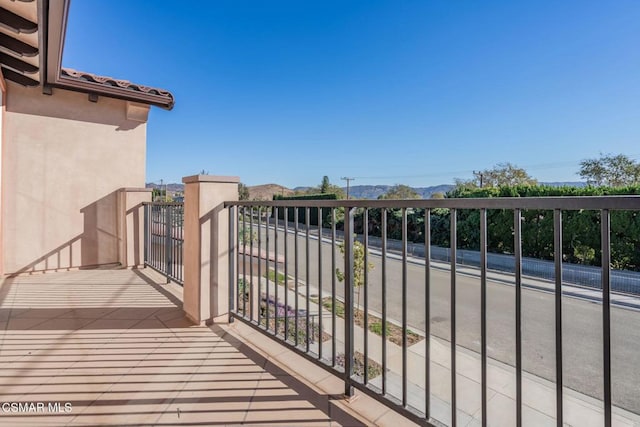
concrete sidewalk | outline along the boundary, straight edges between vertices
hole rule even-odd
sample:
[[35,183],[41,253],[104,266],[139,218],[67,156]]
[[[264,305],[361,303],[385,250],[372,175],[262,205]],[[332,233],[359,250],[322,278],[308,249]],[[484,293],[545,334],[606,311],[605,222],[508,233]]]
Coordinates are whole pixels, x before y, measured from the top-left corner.
[[[481,355],[459,346],[456,350],[457,417],[458,425],[471,426],[481,425]],[[488,399],[487,405],[489,425],[509,427],[515,425],[516,415],[516,392],[515,367],[488,358],[487,375]],[[430,409],[433,418],[445,424],[451,424],[451,349],[448,341],[430,336]],[[555,406],[556,392],[555,383],[523,371],[522,390],[523,424],[534,426],[555,426]],[[564,387],[564,425],[592,427],[604,425],[604,413],[602,401]],[[408,404],[421,412],[425,412],[426,348],[425,339],[407,348],[407,396]],[[386,344],[387,356],[386,390],[388,394],[398,399],[402,398],[402,348],[388,340]],[[640,426],[640,416],[620,408],[613,407],[613,426]],[[382,365],[382,337],[368,331],[368,358]],[[339,353],[343,351],[345,324],[343,319],[336,317],[336,346]],[[355,351],[364,353],[364,329],[356,325],[354,329]],[[332,329],[332,317],[329,311],[320,309],[323,319],[323,330],[330,333]],[[298,299],[300,308],[305,307],[307,290],[304,283],[299,282]],[[331,355],[331,341],[322,342],[323,355]],[[372,385],[382,389],[382,376],[369,380]],[[294,291],[287,290],[290,305],[296,298]],[[317,295],[317,288],[309,286],[309,295]],[[285,288],[280,285],[279,294],[282,302]],[[311,351],[317,353],[318,344],[311,345]],[[312,308],[318,308],[317,303],[311,303]],[[270,281],[270,289],[274,289],[274,283]]]

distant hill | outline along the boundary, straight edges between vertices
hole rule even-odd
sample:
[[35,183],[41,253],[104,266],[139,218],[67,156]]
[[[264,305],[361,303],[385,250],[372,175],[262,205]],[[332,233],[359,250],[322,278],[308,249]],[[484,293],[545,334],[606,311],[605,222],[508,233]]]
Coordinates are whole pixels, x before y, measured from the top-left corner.
[[184,191],[184,184],[180,183],[169,183],[161,185],[156,183],[146,183],[144,188],[160,189],[164,190],[166,185],[166,189],[170,192],[180,192]]
[[308,190],[312,187],[299,186],[299,187],[292,188],[294,192],[303,192]]
[[[293,195],[297,191],[304,191],[310,187],[296,187],[292,189],[276,184],[272,184],[249,186],[250,200],[272,200],[274,194],[279,194],[287,196]],[[381,195],[386,193],[393,186],[389,185],[356,185],[350,187],[350,196],[359,199],[376,199]],[[445,184],[426,187],[410,187],[424,198],[429,198],[435,193],[445,193],[454,188],[455,185]],[[579,187],[584,187],[588,184],[584,182],[542,182],[539,184],[556,187],[566,186]],[[168,192],[180,192],[184,191],[184,185],[180,183],[168,183],[166,185]],[[160,185],[156,183],[147,183],[145,188],[152,188],[159,189]],[[343,188],[346,194],[346,187]],[[165,185],[161,187],[164,189]]]
[[[357,185],[350,187],[350,196],[362,199],[377,199],[380,195],[384,194],[394,186],[388,185]],[[445,193],[455,187],[454,186],[445,184],[441,185],[426,187],[410,187],[424,198],[430,198],[432,194],[440,192]],[[344,189],[346,193],[346,187]]]
[[276,184],[266,184],[262,185],[252,186],[248,187],[249,193],[249,200],[273,200],[273,197],[275,194],[287,196],[293,195],[294,191],[290,189],[280,185]]
[[[361,199],[377,199],[380,195],[384,194],[391,189],[392,185],[356,185],[350,187],[350,196]],[[410,187],[424,198],[430,198],[435,193],[446,193],[454,188],[456,186],[449,184],[443,184],[439,185],[426,187]],[[583,187],[587,184],[583,182],[542,182],[539,184],[557,187],[566,186]],[[306,187],[299,187],[294,190],[302,190]],[[346,192],[346,186],[342,189]]]

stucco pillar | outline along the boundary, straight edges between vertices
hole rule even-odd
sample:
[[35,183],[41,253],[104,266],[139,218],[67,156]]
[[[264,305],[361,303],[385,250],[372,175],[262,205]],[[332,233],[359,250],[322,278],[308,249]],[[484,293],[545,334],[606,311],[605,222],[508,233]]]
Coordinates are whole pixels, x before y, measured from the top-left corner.
[[229,214],[228,209],[224,209],[224,201],[237,201],[239,177],[196,175],[183,178],[185,186],[184,213],[184,275],[183,308],[188,318],[197,324],[228,321],[229,251]]
[[117,202],[118,210],[118,232],[119,236],[118,259],[121,266],[130,268],[141,267],[144,263],[144,202],[151,202],[152,196],[152,189],[142,188],[122,188],[118,190]]

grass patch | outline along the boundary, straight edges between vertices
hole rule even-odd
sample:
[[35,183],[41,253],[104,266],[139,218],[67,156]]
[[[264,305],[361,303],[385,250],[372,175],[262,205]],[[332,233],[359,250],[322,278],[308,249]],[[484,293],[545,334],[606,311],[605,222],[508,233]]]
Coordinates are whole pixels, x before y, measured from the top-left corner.
[[276,279],[276,275],[275,270],[271,269],[262,276],[273,282],[284,285],[287,282],[286,277],[284,274],[280,273],[277,274],[277,281]]
[[[382,321],[375,321],[373,322],[369,322],[369,330],[377,335],[382,336]],[[386,334],[388,337],[391,333],[391,329],[388,322],[387,321]]]
[[[336,300],[335,315],[341,318],[344,318],[345,314],[344,308],[344,304],[339,301]],[[332,312],[332,299],[329,297],[325,297],[327,298],[323,298],[323,307],[329,311]]]
[[[387,339],[395,344],[402,346],[403,337],[402,328],[394,324],[387,321],[386,324],[386,333]],[[373,333],[382,337],[382,320],[376,316],[369,314],[367,328]],[[421,341],[424,338],[407,328],[407,345],[410,346]],[[358,308],[354,314],[354,318],[355,324],[363,328],[364,328],[364,312]],[[345,313],[344,303],[336,300],[335,312],[336,316],[344,319]],[[330,312],[332,311],[332,299],[329,297],[323,299],[323,307]]]
[[[363,378],[364,378],[365,366],[364,359],[365,361],[364,355],[361,353],[356,351],[354,354],[353,373]],[[379,376],[382,374],[382,366],[370,358],[368,358],[367,363],[367,379],[369,380]],[[345,357],[344,353],[341,353],[336,356],[336,364],[344,368],[345,364]]]

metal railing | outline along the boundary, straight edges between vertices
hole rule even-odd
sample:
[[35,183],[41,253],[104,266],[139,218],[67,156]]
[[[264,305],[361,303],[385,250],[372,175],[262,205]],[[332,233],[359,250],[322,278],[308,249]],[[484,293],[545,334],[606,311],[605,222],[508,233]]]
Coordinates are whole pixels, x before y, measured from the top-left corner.
[[[601,289],[600,267],[563,262],[563,282],[582,287]],[[615,292],[636,295],[640,295],[640,271],[635,271],[611,268],[611,290]],[[555,272],[555,263],[552,261],[522,256],[522,275],[553,281]],[[487,253],[487,269],[497,272],[515,273],[515,260],[513,254],[495,253]],[[456,253],[456,263],[463,266],[480,267],[480,250],[458,249]],[[451,253],[449,248],[432,244],[430,250],[430,258],[434,261],[451,262]],[[425,258],[425,246],[423,242],[418,243],[410,241],[406,244],[408,255],[412,258]],[[386,247],[389,253],[401,254],[403,247],[402,240],[387,238]],[[381,247],[381,236],[368,235],[369,248],[374,251],[379,251]],[[323,238],[331,238],[331,231],[323,227],[322,232]],[[343,237],[342,230],[337,230],[337,236],[340,241]],[[363,242],[363,235],[357,234],[356,240]],[[300,226],[304,229],[304,223]],[[293,222],[289,221],[291,227]]]
[[[563,426],[563,293],[562,212],[572,210],[599,210],[601,245],[600,287],[602,306],[602,394],[604,426],[612,426],[611,349],[611,210],[640,210],[640,198],[632,196],[605,197],[570,197],[361,201],[320,201],[226,202],[225,207],[229,209],[230,320],[238,319],[286,345],[294,351],[331,372],[341,375],[345,383],[345,395],[351,396],[355,388],[380,401],[421,425],[442,425],[444,420],[433,417],[431,385],[432,288],[435,284],[430,240],[432,210],[444,208],[450,211],[450,232],[448,298],[450,365],[449,425],[457,425],[457,298],[460,276],[456,273],[459,231],[456,223],[458,210],[479,210],[479,284],[481,387],[481,423],[487,425],[488,386],[487,381],[487,258],[487,211],[496,209],[513,211],[513,242],[514,326],[516,426],[521,426],[523,417],[522,388],[523,380],[522,315],[523,264],[522,247],[522,213],[530,208],[553,211],[553,237],[554,271],[552,291],[555,345],[555,397],[557,426]],[[424,209],[424,260],[422,264],[423,279],[417,286],[423,289],[421,313],[408,312],[408,302],[418,296],[409,294],[407,211],[415,208]],[[382,220],[379,261],[380,269],[380,306],[372,310],[370,282],[372,274],[370,270],[369,214],[378,209]],[[410,372],[408,357],[409,340],[416,334],[409,329],[410,318],[425,318],[423,331],[425,361],[419,372]],[[401,253],[392,260],[388,252],[388,214],[391,210],[401,212]],[[400,369],[395,378],[393,391],[388,348],[391,335],[389,325],[399,327]],[[409,378],[423,377],[424,401],[417,405],[409,390]],[[360,333],[356,350],[355,328],[373,331],[372,320],[379,325],[380,339],[372,340],[369,333]],[[354,219],[357,215],[364,225],[358,239],[354,232]],[[337,216],[342,217],[343,239],[337,239]],[[318,225],[310,224],[310,210],[317,211]],[[323,219],[330,229],[329,237],[323,237]],[[379,364],[370,358],[373,352],[381,354]],[[303,209],[305,222],[302,227],[297,219]],[[317,322],[311,323],[311,313],[317,314]],[[398,276],[390,278],[392,267]],[[286,222],[291,214],[294,223]]]
[[150,267],[179,284],[183,285],[183,272],[184,212],[183,203],[161,202],[144,203],[144,265]]

